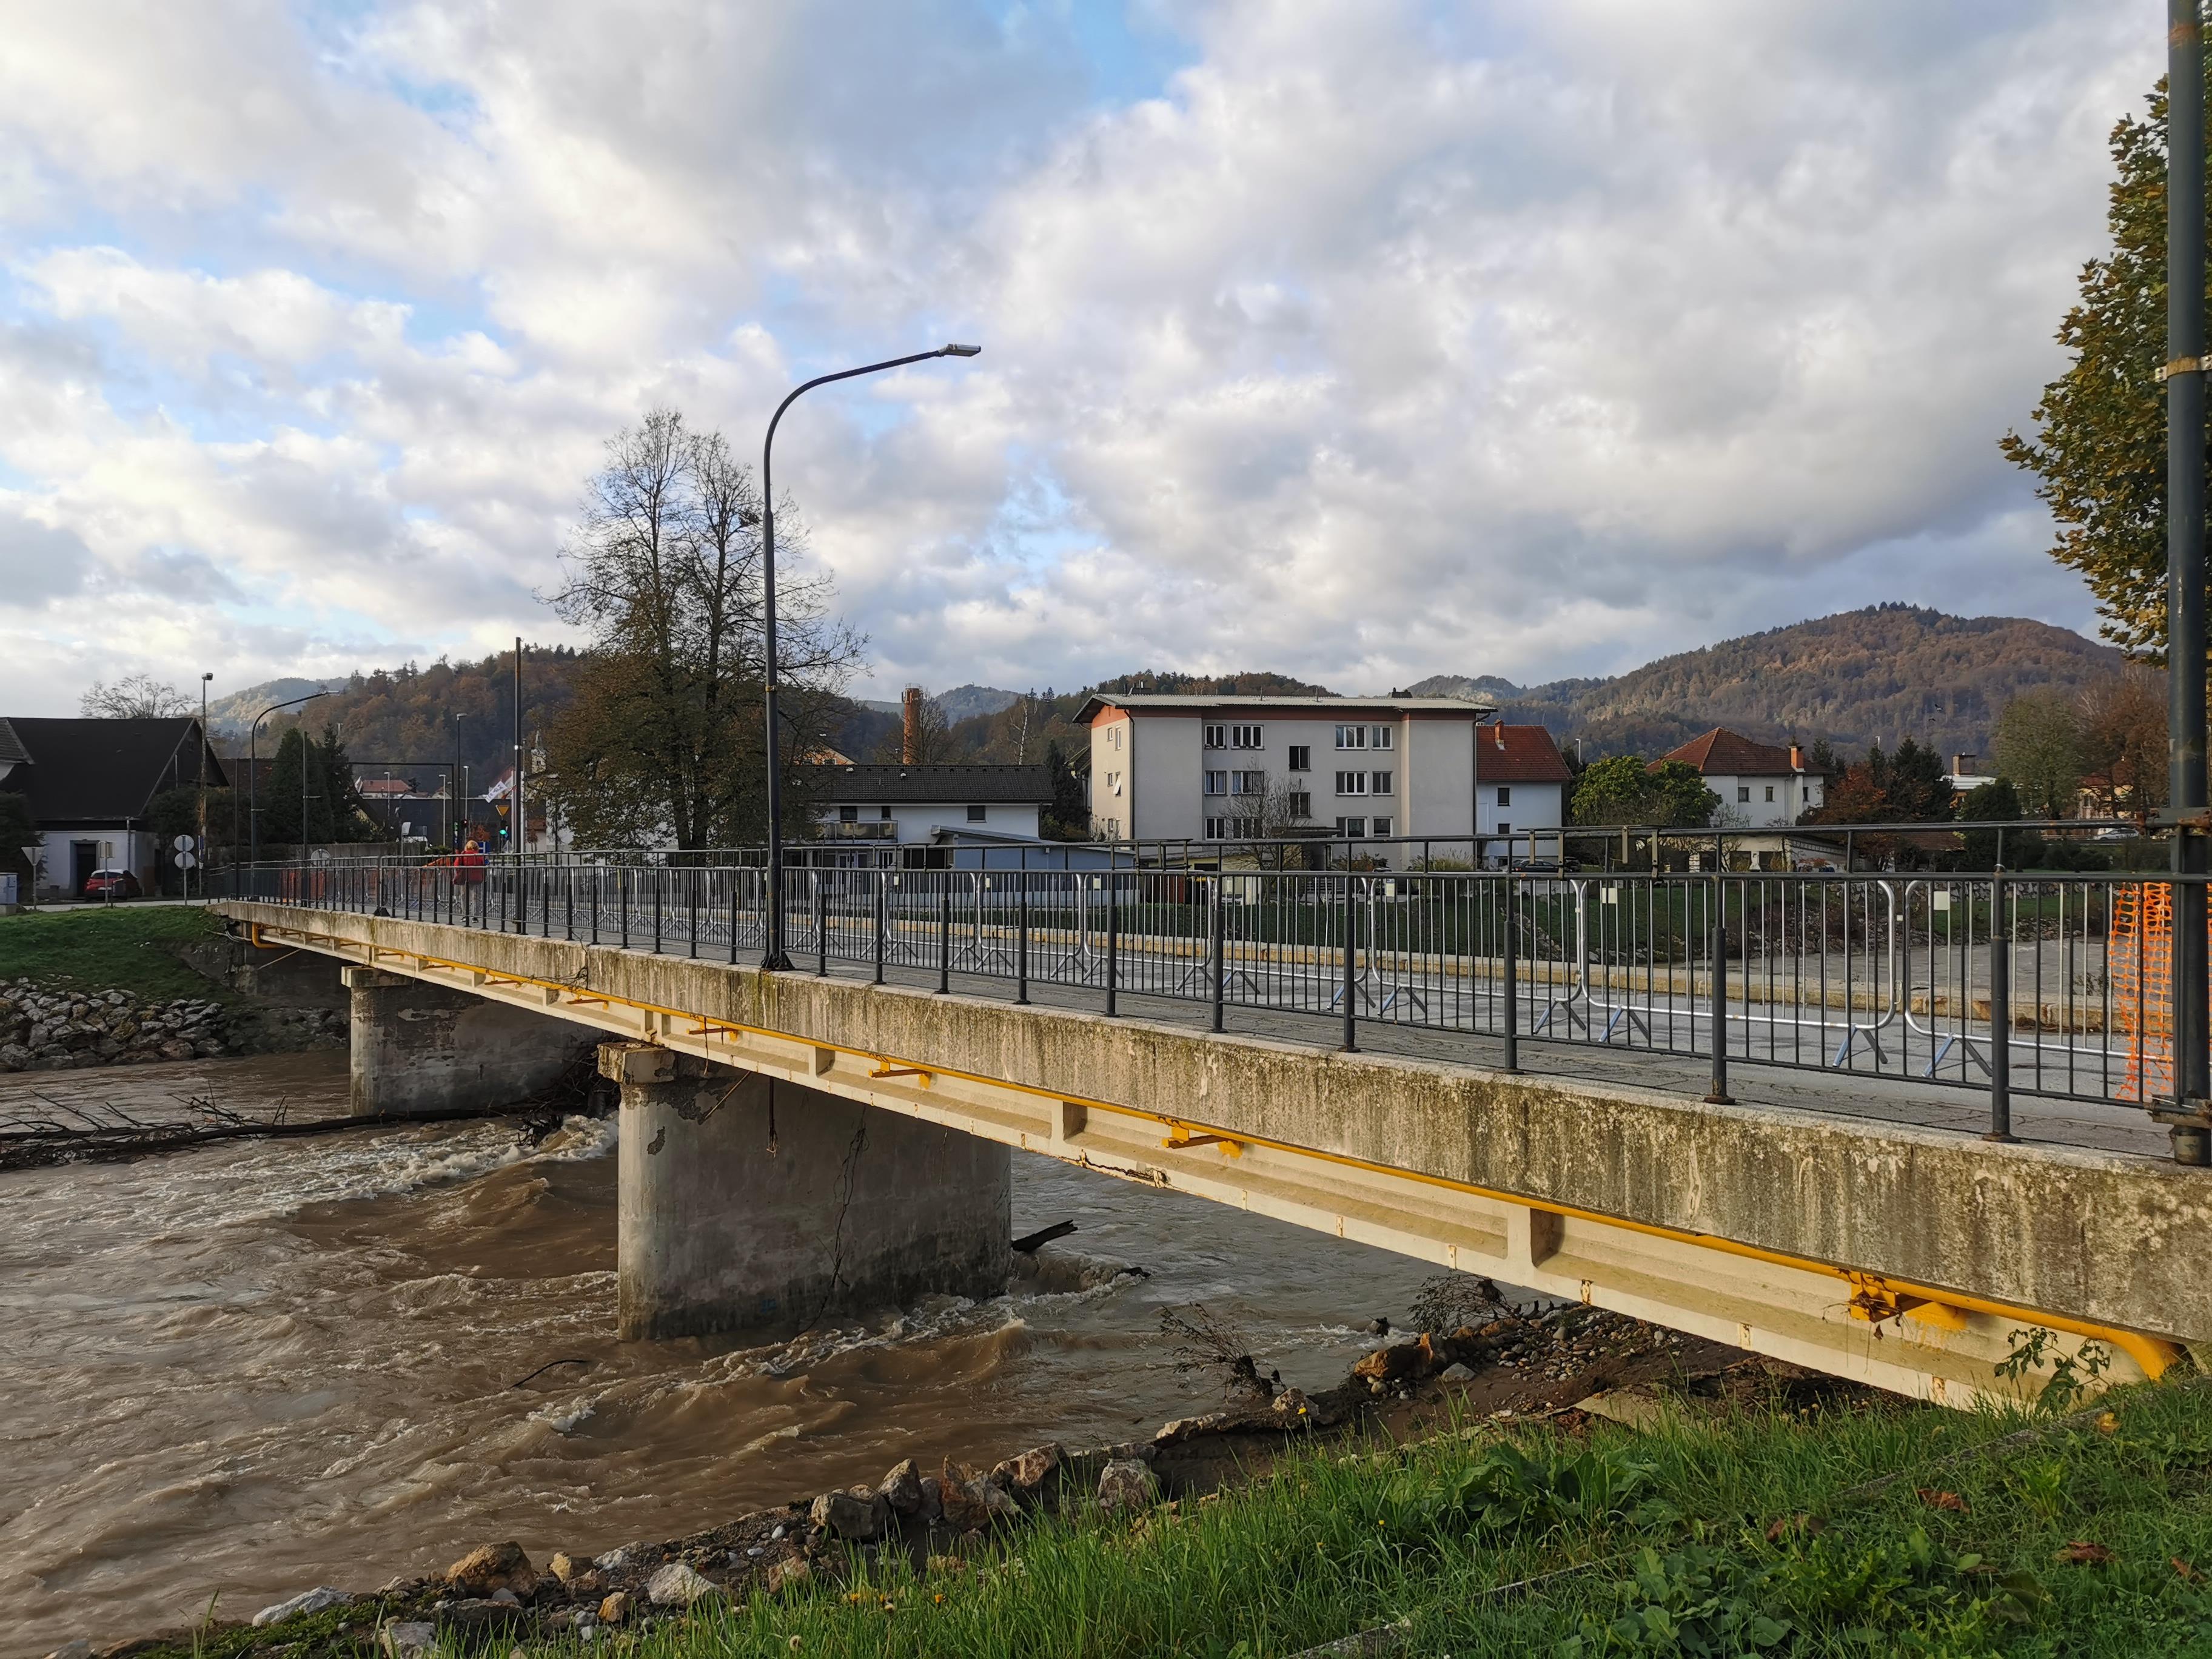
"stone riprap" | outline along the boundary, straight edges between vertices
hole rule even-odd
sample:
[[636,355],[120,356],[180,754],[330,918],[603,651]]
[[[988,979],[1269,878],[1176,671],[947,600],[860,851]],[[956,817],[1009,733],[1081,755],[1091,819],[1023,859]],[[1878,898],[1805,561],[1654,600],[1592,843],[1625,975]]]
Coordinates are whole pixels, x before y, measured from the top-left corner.
[[45,989],[26,980],[0,991],[0,1070],[15,1072],[213,1058],[234,1052],[222,1004],[204,998],[148,1004],[123,991],[89,992]]

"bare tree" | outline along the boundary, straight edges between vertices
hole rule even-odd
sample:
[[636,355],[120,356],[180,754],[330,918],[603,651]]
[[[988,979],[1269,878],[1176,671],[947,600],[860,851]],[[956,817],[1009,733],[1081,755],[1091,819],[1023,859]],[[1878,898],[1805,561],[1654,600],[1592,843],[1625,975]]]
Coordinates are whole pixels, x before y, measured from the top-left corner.
[[[952,764],[958,759],[951,736],[951,727],[940,706],[933,697],[922,697],[917,712],[914,763],[918,765]],[[905,737],[902,716],[900,725],[893,728],[877,745],[874,757],[878,763],[894,764],[903,762],[905,752]]]
[[[683,849],[755,839],[766,830],[761,696],[764,662],[757,484],[719,434],[690,432],[679,412],[662,409],[607,441],[606,464],[588,484],[579,524],[562,554],[568,578],[550,600],[564,618],[593,631],[594,659],[551,734],[552,793],[585,838],[605,844],[671,838]],[[790,721],[787,783],[794,818],[811,810],[800,758],[821,747],[831,699],[857,659],[861,641],[827,617],[827,580],[780,570],[778,604],[785,718]],[[787,566],[803,560],[805,540],[792,507],[779,503],[780,547]]]
[[193,712],[195,705],[175,685],[156,681],[149,675],[140,673],[127,676],[112,684],[96,681],[80,698],[80,714],[96,718],[171,718]]

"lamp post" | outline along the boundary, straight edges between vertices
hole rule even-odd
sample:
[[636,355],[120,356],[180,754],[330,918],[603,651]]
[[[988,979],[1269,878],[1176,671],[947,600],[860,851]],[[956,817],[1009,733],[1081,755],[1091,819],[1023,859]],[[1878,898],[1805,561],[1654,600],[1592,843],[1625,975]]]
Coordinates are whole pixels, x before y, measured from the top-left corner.
[[2212,1064],[2208,1064],[2208,956],[2205,887],[2187,878],[2207,870],[2205,465],[2205,131],[2201,0],[2168,0],[2167,358],[2164,371],[2167,418],[2167,588],[2169,705],[2169,795],[2172,830],[2172,955],[2174,1152],[2177,1161],[2201,1164],[2212,1160],[2206,1132],[2212,1127]]
[[[259,726],[270,714],[330,695],[319,690],[304,696],[270,706],[257,714],[250,730],[249,744],[249,803],[248,817],[250,844],[249,863],[258,863],[258,734]],[[302,836],[306,829],[303,807]]]
[[[200,678],[202,688],[202,714],[199,732],[199,771],[198,811],[198,854],[202,872],[201,890],[203,900],[206,898],[205,887],[208,868],[207,785],[207,762],[210,743],[207,727],[208,710],[208,688],[212,678],[212,672],[204,672]],[[189,896],[189,878],[187,873],[185,885]]]
[[980,353],[980,345],[949,343],[938,349],[816,377],[793,389],[778,405],[767,428],[763,453],[761,512],[763,532],[763,556],[768,838],[766,882],[768,912],[767,941],[762,964],[767,971],[787,971],[791,965],[785,949],[779,738],[777,702],[779,671],[775,582],[775,545],[772,475],[773,438],[785,410],[801,395],[817,386],[942,357],[973,357]]

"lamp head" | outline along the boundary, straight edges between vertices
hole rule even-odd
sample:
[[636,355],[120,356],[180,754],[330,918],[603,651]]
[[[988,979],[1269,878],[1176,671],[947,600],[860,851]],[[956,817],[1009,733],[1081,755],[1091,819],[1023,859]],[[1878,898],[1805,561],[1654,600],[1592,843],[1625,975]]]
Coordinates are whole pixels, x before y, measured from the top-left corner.
[[979,345],[970,344],[948,343],[940,349],[939,355],[948,356],[972,357],[980,354],[981,349]]

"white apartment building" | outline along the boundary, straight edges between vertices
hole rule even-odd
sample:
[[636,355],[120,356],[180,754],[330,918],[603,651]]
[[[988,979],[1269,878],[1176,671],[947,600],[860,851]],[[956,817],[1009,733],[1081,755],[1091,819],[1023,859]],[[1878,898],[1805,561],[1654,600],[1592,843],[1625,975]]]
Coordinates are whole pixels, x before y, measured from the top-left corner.
[[1192,696],[1094,693],[1076,716],[1091,731],[1090,804],[1094,833],[1112,840],[1233,841],[1281,833],[1294,825],[1357,840],[1396,836],[1467,841],[1479,831],[1504,836],[1559,827],[1567,769],[1543,728],[1490,726],[1494,706],[1456,698]]
[[1823,805],[1825,777],[1807,769],[1802,746],[1793,744],[1785,747],[1759,744],[1723,728],[1715,728],[1661,757],[1662,761],[1680,761],[1693,767],[1721,799],[1714,820],[1717,827],[1760,829],[1785,827],[1798,823],[1805,812]]

